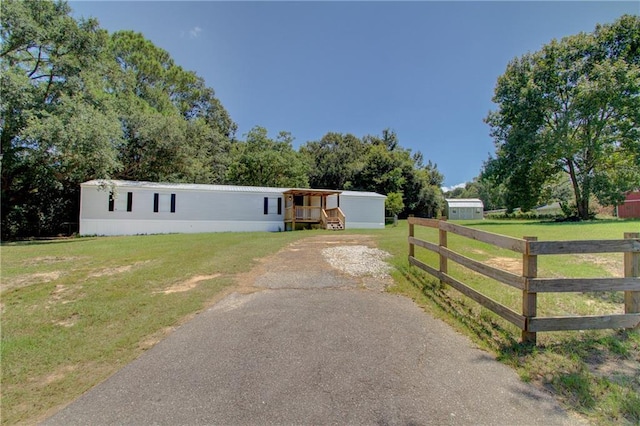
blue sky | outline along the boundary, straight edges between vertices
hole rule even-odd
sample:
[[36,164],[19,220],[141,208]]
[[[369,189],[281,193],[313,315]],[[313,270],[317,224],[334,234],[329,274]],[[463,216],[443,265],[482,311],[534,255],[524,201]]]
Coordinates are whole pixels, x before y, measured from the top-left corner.
[[425,160],[435,162],[445,177],[445,186],[452,186],[468,181],[479,174],[483,162],[495,149],[484,118],[495,106],[491,100],[496,81],[513,57],[538,50],[549,41],[580,32],[592,32],[597,23],[609,23],[626,13],[640,14],[640,2],[484,2],[249,2],[179,1],[71,1],[75,17],[94,17],[110,32],[125,29],[137,31],[171,54],[177,64],[200,75],[214,91],[239,127],[239,139],[255,125],[266,127],[273,138],[280,131],[292,132],[296,147],[310,140],[318,140],[329,131],[356,134],[380,134],[385,127],[395,130],[402,146],[424,153]]

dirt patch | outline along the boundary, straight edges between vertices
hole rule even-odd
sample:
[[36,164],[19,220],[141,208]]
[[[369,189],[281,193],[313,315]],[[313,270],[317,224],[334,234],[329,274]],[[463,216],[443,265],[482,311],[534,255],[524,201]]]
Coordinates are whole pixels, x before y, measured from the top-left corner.
[[68,328],[74,326],[79,318],[79,314],[77,313],[73,313],[70,317],[60,321],[54,321],[53,323],[56,325]]
[[66,365],[58,368],[54,371],[46,375],[38,377],[33,378],[29,378],[28,381],[33,383],[39,388],[49,385],[53,383],[64,379],[71,373],[77,369],[77,367],[72,365]]
[[52,271],[48,272],[44,272],[21,275],[9,279],[3,278],[1,289],[3,291],[25,287],[35,284],[40,284],[50,282],[58,279],[63,275],[63,271]]
[[194,288],[202,281],[211,280],[222,275],[218,273],[219,274],[207,275],[201,275],[195,276],[184,282],[173,285],[161,292],[164,294],[168,294],[188,291]]
[[375,247],[375,242],[370,235],[338,235],[331,233],[327,235],[318,235],[302,239],[291,243],[276,253],[259,260],[257,265],[248,272],[236,275],[236,281],[239,286],[255,289],[254,287],[276,289],[348,288],[364,288],[381,291],[393,282],[388,274],[390,267],[383,259],[389,255]]
[[120,266],[121,267],[108,268],[104,268],[91,273],[87,276],[90,278],[93,278],[105,276],[109,276],[118,274],[128,272],[138,267],[150,262],[150,260],[145,261],[140,261],[133,264]]
[[513,273],[519,275],[522,273],[522,261],[518,259],[503,257],[494,257],[483,261],[490,266],[498,268],[505,271]]
[[640,392],[640,359],[636,360],[628,359],[619,359],[618,357],[609,356],[605,357],[594,357],[585,361],[591,373],[599,377],[603,377],[624,387],[629,386],[633,388],[636,392]]
[[56,285],[56,286],[52,292],[51,291],[51,296],[52,300],[57,301],[61,300],[63,297],[63,293],[67,291],[67,287],[64,285]]
[[145,351],[153,347],[167,336],[173,331],[175,330],[175,327],[166,327],[161,330],[151,335],[146,337],[144,340],[139,343],[138,348],[143,351]]
[[67,257],[61,256],[43,256],[39,257],[28,259],[22,262],[22,265],[26,266],[30,266],[46,264],[50,264],[64,262],[70,262],[79,260],[84,258],[79,256],[71,256]]

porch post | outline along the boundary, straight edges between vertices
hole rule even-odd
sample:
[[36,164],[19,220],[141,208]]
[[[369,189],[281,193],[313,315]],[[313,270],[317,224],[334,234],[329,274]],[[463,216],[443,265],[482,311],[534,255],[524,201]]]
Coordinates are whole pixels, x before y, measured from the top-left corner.
[[296,208],[295,197],[296,196],[292,195],[292,231],[295,231],[296,217]]

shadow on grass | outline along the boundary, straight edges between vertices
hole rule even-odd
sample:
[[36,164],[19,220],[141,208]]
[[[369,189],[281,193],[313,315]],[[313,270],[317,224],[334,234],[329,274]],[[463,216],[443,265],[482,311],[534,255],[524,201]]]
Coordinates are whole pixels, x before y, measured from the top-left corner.
[[436,279],[423,274],[408,266],[401,266],[398,269],[409,283],[420,290],[430,301],[437,309],[446,314],[460,325],[471,332],[478,338],[496,350],[503,346],[511,346],[517,344],[512,332],[499,324],[490,317],[483,315],[477,315],[474,311],[474,307],[466,303],[465,299],[453,297],[445,291],[445,287]]
[[640,331],[615,331],[571,332],[544,339],[546,344],[533,345],[520,343],[517,330],[503,327],[499,321],[484,308],[479,310],[476,304],[463,296],[455,297],[436,279],[407,265],[398,267],[408,283],[420,290],[434,308],[446,314],[450,321],[467,330],[484,345],[494,351],[498,360],[517,369],[524,381],[534,381],[559,397],[566,406],[598,422],[640,424],[640,367],[637,362],[640,357]]
[[64,238],[40,239],[29,240],[15,241],[4,241],[0,242],[0,246],[30,246],[37,245],[66,244],[71,243],[93,241],[99,237],[62,237]]

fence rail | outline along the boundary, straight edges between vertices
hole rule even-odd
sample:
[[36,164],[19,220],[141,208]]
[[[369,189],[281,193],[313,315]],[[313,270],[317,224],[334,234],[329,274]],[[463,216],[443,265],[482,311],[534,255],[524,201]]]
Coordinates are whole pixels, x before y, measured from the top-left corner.
[[[441,220],[409,217],[409,263],[425,271],[518,327],[522,333],[521,338],[523,342],[536,343],[536,332],[550,331],[614,328],[640,328],[640,233],[625,233],[622,240],[548,241],[537,241],[536,237],[515,238],[466,227]],[[586,253],[611,253],[624,252],[624,278],[542,278],[537,276],[537,255],[579,254]],[[537,317],[537,294],[556,292],[598,292],[603,291],[624,291],[625,313],[593,316]],[[479,241],[522,254],[522,273],[518,275],[467,257],[448,248],[448,233]],[[448,264],[449,260],[478,273],[522,291],[522,312],[517,312],[472,288],[448,274]],[[439,264],[437,268],[415,258],[415,246],[439,254]],[[438,243],[421,240],[415,237],[415,225],[438,229]]]

